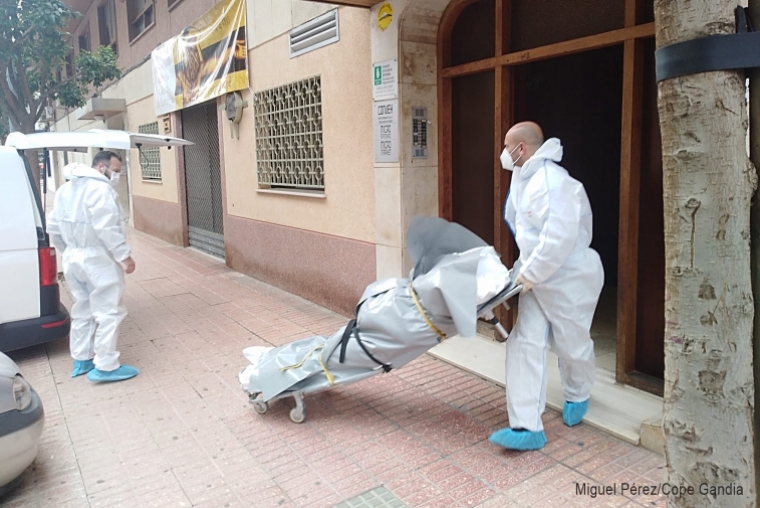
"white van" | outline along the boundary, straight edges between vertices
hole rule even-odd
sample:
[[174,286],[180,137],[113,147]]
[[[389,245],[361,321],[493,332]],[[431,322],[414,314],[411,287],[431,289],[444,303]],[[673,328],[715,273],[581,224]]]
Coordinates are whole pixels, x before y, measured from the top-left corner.
[[83,152],[93,149],[127,150],[131,148],[191,145],[188,141],[167,136],[140,134],[114,130],[91,130],[83,132],[49,132],[29,134],[12,133],[7,137],[5,146],[0,146],[0,351],[5,352],[66,337],[70,329],[70,318],[67,310],[61,303],[55,250],[51,245],[46,229],[44,212],[35,179],[39,178],[36,161],[32,170],[23,150],[36,149]]

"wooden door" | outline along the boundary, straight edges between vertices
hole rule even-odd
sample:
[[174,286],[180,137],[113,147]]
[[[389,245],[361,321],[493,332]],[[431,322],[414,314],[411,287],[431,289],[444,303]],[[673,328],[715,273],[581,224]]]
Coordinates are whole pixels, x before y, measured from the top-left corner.
[[664,282],[665,272],[662,164],[661,144],[657,106],[657,89],[655,80],[654,39],[643,40],[643,75],[641,149],[638,250],[636,339],[634,368],[629,370],[659,380],[663,379],[664,367]]
[[493,195],[494,147],[493,124],[494,98],[494,72],[492,71],[452,79],[452,104],[451,109],[452,127],[452,204],[453,220],[471,230],[492,246],[494,242],[494,210]]

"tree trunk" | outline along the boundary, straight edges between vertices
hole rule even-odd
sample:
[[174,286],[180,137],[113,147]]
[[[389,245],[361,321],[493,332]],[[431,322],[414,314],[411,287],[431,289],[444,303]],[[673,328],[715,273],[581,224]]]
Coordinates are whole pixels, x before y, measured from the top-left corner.
[[[746,154],[747,116],[743,72],[711,72],[670,79],[659,83],[658,106],[662,138],[665,247],[666,264],[665,297],[665,359],[664,426],[669,485],[694,488],[694,493],[680,497],[669,495],[668,506],[696,507],[711,506],[755,506],[755,477],[753,415],[754,394],[752,333],[754,310],[750,277],[750,202],[756,186],[757,175]],[[735,32],[734,11],[736,0],[655,0],[657,47],[709,35]]]
[[[753,293],[755,308],[753,335],[755,395],[754,406],[758,407],[760,400],[760,391],[757,386],[760,376],[760,311],[758,307],[760,303],[760,192],[756,190],[752,203],[750,222],[751,226],[751,269]],[[760,69],[751,69],[749,73],[750,83],[749,89],[750,113],[750,158],[756,168],[760,163]],[[748,0],[749,12],[752,23],[755,27],[760,28],[760,0]],[[760,486],[760,454],[758,450],[760,444],[755,438],[755,484]],[[755,436],[760,436],[760,419],[755,413],[754,424],[754,429]]]

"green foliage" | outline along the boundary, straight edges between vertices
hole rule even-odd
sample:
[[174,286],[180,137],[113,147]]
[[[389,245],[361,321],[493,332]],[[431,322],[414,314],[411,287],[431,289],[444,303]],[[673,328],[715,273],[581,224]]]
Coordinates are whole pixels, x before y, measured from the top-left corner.
[[93,52],[81,51],[75,63],[75,69],[79,75],[77,79],[61,85],[58,89],[57,94],[54,98],[59,98],[62,105],[70,107],[79,107],[84,104],[89,85],[98,88],[104,83],[119,78],[121,74],[116,63],[116,56],[111,47],[107,46],[100,46]]
[[77,59],[71,63],[72,75],[68,76],[57,71],[66,67],[67,57],[72,52],[71,35],[65,31],[70,18],[80,16],[59,0],[0,0],[0,76],[7,79],[0,80],[0,109],[23,131],[32,128],[43,112],[48,99],[59,100],[63,106],[78,107],[84,104],[90,87],[98,87],[111,80],[120,78],[121,74],[116,62],[116,56],[110,47],[102,46],[91,52],[81,51]]

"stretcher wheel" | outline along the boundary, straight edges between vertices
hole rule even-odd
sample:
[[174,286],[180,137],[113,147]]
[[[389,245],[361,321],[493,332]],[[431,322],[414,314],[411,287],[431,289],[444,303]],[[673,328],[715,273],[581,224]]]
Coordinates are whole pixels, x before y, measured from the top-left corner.
[[295,423],[303,423],[305,420],[305,413],[304,411],[299,409],[300,408],[292,408],[289,414],[290,419]]
[[269,407],[268,408],[268,403],[263,401],[255,401],[257,402],[253,402],[254,410],[256,413],[260,414],[264,414],[268,411]]

